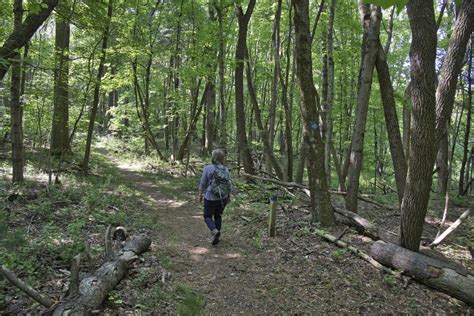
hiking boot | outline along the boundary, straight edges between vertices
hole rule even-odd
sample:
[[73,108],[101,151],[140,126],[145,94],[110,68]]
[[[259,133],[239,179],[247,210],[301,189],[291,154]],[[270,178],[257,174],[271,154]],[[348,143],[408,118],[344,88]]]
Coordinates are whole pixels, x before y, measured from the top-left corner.
[[212,238],[212,245],[216,245],[219,241],[220,234],[221,234],[219,230],[215,229],[214,228],[211,232]]

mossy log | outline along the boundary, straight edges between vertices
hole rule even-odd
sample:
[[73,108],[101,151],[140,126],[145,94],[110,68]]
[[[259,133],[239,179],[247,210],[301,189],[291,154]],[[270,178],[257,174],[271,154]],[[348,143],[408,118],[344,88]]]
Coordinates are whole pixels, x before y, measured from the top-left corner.
[[474,271],[468,270],[451,263],[439,260],[414,252],[391,243],[386,243],[382,241],[376,241],[371,248],[371,256],[380,263],[384,265],[395,269],[399,269],[416,280],[426,285],[463,301],[469,305],[474,307]]
[[126,242],[123,248],[116,252],[109,261],[105,263],[90,276],[86,277],[80,282],[79,289],[79,294],[67,297],[66,300],[57,305],[52,315],[88,315],[93,311],[99,308],[109,292],[126,276],[129,266],[141,254],[148,250],[151,244],[151,239],[145,234],[141,234]]

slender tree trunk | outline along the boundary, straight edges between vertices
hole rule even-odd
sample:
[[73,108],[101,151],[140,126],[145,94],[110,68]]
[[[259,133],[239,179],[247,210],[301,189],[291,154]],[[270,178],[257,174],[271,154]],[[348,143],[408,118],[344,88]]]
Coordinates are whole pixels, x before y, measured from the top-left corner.
[[[215,117],[216,99],[216,91],[215,86],[216,80],[214,63],[210,63],[206,66],[209,72],[207,79],[206,100],[206,130],[205,147],[208,153],[211,154],[214,144],[216,136],[215,133],[216,121]],[[210,5],[209,8],[208,17],[209,23],[214,24],[216,20],[215,11],[214,12],[215,7]],[[209,57],[215,60],[217,53],[217,48],[213,47],[209,51]]]
[[329,20],[328,30],[327,45],[327,56],[328,78],[328,91],[327,96],[326,119],[325,151],[326,155],[325,158],[325,162],[326,172],[328,176],[328,188],[331,184],[331,147],[333,140],[333,117],[332,115],[333,111],[334,89],[334,71],[333,48],[333,42],[334,24],[336,4],[336,0],[331,0]]
[[407,164],[404,153],[400,132],[392,83],[391,81],[389,67],[386,58],[385,50],[383,50],[381,44],[379,42],[376,66],[384,111],[385,120],[394,170],[398,196],[400,205],[402,201],[407,171]]
[[305,143],[303,135],[302,134],[300,142],[298,159],[296,172],[295,177],[295,182],[299,183],[303,183],[303,178],[305,166],[306,159],[307,155]]
[[448,190],[448,176],[449,178],[448,167],[449,146],[447,126],[445,132],[441,138],[440,142],[436,160],[438,180],[438,194],[441,199],[445,197]]
[[263,125],[260,110],[258,104],[257,98],[252,80],[250,64],[247,59],[247,68],[246,74],[247,82],[247,86],[249,93],[255,116],[256,125],[259,130],[261,139],[264,145],[264,149],[265,153],[269,160],[279,179],[283,179],[283,171],[277,160],[274,155],[273,150],[270,145],[268,135]]
[[348,185],[346,199],[346,209],[356,213],[358,205],[359,181],[363,160],[363,155],[364,135],[369,101],[373,77],[374,68],[378,51],[378,42],[380,26],[381,14],[380,8],[374,6],[371,8],[362,1],[359,1],[359,9],[364,29],[363,54],[361,72],[359,76],[359,81],[354,129],[351,143],[350,162],[348,172]]
[[294,19],[296,42],[296,52],[297,74],[300,89],[301,105],[301,111],[303,118],[303,129],[305,141],[308,146],[308,157],[309,185],[311,194],[313,218],[317,217],[323,226],[333,226],[335,222],[333,211],[328,190],[326,174],[324,164],[325,150],[323,141],[320,134],[319,120],[320,112],[319,98],[313,82],[311,51],[311,39],[309,27],[309,7],[308,0],[293,1],[294,10],[295,8]]
[[56,63],[54,80],[55,84],[54,93],[54,103],[52,124],[51,137],[51,153],[53,156],[60,157],[68,150],[67,146],[68,142],[69,132],[68,122],[69,118],[69,57],[70,31],[70,27],[68,19],[68,12],[67,1],[61,0],[58,7],[59,14],[56,15],[55,55]]
[[245,172],[251,174],[255,173],[254,167],[247,138],[246,127],[244,93],[244,81],[243,77],[244,73],[244,61],[246,53],[246,45],[248,26],[253,10],[255,6],[256,0],[250,0],[246,13],[244,14],[241,6],[236,6],[236,15],[238,19],[239,28],[238,33],[238,38],[235,57],[236,64],[235,69],[235,96],[236,100],[235,103],[236,115],[237,137],[240,157],[244,167]]
[[217,13],[219,33],[219,46],[218,61],[219,83],[219,143],[221,148],[226,148],[227,144],[226,110],[225,99],[225,41],[223,27],[223,17],[221,3],[215,6]]
[[94,96],[92,105],[90,113],[90,117],[87,136],[86,143],[85,152],[83,161],[82,166],[82,172],[85,176],[88,172],[88,168],[89,164],[93,133],[100,95],[100,91],[101,81],[105,71],[105,67],[106,51],[108,47],[108,42],[110,30],[110,23],[112,16],[113,4],[113,0],[109,0],[108,5],[107,22],[103,34],[101,55],[99,63],[94,91]]
[[203,105],[205,103],[208,92],[207,91],[210,87],[211,83],[207,82],[202,98],[200,103],[198,105],[199,88],[200,90],[201,80],[196,84],[196,88],[192,90],[192,98],[193,102],[192,105],[190,118],[190,122],[187,129],[182,143],[178,151],[177,158],[178,161],[182,161],[185,157],[185,153],[189,151],[189,145],[191,138],[191,136],[195,129],[198,120],[201,114]]
[[[12,180],[14,183],[23,181],[24,179],[23,171],[24,167],[23,123],[23,111],[21,99],[21,57],[20,53],[15,53],[12,57],[11,85],[10,96],[11,129],[12,149]],[[23,11],[22,0],[15,0],[13,9],[14,15],[14,22],[13,33],[17,32],[21,29],[22,23]]]
[[473,58],[474,52],[473,50],[474,46],[473,44],[474,38],[472,35],[471,37],[470,52],[468,69],[467,80],[467,112],[465,132],[464,136],[463,149],[463,155],[460,172],[459,178],[459,182],[458,195],[464,195],[465,179],[467,160],[468,160],[469,144],[471,124],[472,104],[472,74]]
[[[136,107],[137,115],[141,122],[144,134],[144,138],[146,149],[147,151],[150,142],[153,148],[157,153],[159,157],[162,161],[166,161],[166,159],[159,148],[158,144],[152,131],[151,126],[149,120],[149,107],[150,103],[149,96],[149,85],[150,81],[152,58],[151,54],[147,62],[145,80],[145,93],[143,93],[141,89],[138,81],[137,70],[137,61],[135,60],[132,64],[134,83],[134,90]],[[141,109],[141,115],[140,112],[140,107]]]
[[[286,56],[286,78],[283,77],[280,56],[280,47],[281,43],[280,36],[280,24],[282,8],[282,0],[278,0],[277,9],[275,14],[273,38],[274,56],[275,65],[274,70],[280,81],[282,87],[281,96],[281,100],[285,114],[285,134],[286,162],[286,173],[284,173],[284,179],[288,181],[293,181],[293,154],[292,131],[292,109],[290,106],[287,93],[288,93],[288,86],[290,69],[291,59],[291,37],[292,23],[290,18],[289,21],[289,26]],[[272,87],[272,101],[273,103],[274,92]],[[290,5],[289,14],[291,17],[291,11],[292,7]],[[273,147],[273,142],[269,142],[272,149]],[[278,83],[278,79],[276,79],[276,83]]]

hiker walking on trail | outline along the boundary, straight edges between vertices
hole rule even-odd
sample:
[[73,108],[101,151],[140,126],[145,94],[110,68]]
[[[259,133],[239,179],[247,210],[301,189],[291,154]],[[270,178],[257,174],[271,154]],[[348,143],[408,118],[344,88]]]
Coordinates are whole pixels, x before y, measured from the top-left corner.
[[210,231],[212,236],[212,245],[216,245],[219,241],[219,238],[221,234],[222,216],[223,211],[230,199],[230,194],[232,190],[232,184],[230,174],[228,168],[224,166],[225,156],[224,150],[217,149],[212,152],[212,163],[204,167],[199,187],[200,193],[200,202],[204,201],[204,220]]

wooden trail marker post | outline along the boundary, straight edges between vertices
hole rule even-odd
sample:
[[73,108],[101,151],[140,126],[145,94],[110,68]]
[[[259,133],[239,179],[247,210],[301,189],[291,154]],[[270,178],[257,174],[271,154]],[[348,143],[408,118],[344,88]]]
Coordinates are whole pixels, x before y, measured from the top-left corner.
[[269,233],[270,237],[275,237],[276,235],[276,216],[277,200],[277,196],[272,196],[270,199],[270,203],[269,222]]

